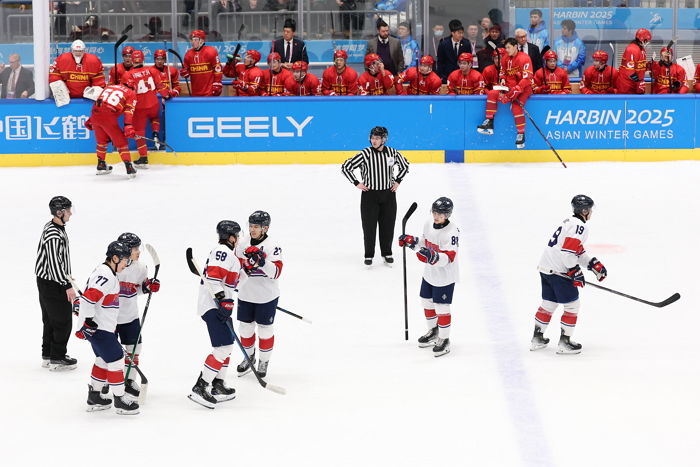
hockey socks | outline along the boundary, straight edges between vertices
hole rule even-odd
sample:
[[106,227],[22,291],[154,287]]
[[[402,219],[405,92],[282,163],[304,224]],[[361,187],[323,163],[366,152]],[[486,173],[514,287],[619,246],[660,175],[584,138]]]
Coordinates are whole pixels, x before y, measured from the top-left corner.
[[212,353],[206,359],[203,367],[202,374],[202,378],[205,382],[210,384],[213,380],[219,373],[222,367],[224,362],[216,359]]

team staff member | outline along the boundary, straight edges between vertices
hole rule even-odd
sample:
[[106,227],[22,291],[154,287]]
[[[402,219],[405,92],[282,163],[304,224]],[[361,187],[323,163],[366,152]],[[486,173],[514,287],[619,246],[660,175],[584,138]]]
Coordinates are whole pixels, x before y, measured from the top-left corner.
[[66,350],[72,327],[72,304],[76,297],[76,293],[69,280],[71,273],[69,242],[64,226],[72,216],[72,202],[64,196],[57,196],[50,199],[49,206],[53,219],[44,226],[38,248],[35,270],[43,323],[42,358],[42,366],[53,371],[76,369],[77,360],[68,356]]
[[[377,223],[379,226],[379,237],[381,254],[386,264],[390,266],[393,262],[392,251],[392,241],[397,210],[396,197],[396,191],[409,170],[409,162],[396,150],[385,145],[388,137],[388,129],[378,126],[370,131],[370,141],[371,145],[347,160],[342,165],[342,172],[349,181],[362,191],[361,204],[361,214],[364,237],[365,258],[364,265],[371,266],[375,251]],[[360,168],[362,182],[358,181],[352,172]],[[394,168],[398,169],[398,173],[394,174]]]

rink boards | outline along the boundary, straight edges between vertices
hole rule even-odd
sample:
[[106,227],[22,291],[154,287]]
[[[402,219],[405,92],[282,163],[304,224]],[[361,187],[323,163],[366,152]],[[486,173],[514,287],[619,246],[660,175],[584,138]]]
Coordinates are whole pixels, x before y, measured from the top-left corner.
[[[509,106],[499,104],[494,136],[476,134],[475,128],[483,119],[485,96],[355,96],[350,97],[222,98],[180,98],[169,100],[163,120],[167,141],[178,153],[155,152],[151,157],[152,163],[175,164],[304,164],[339,163],[367,145],[369,129],[377,125],[389,128],[389,145],[405,152],[412,162],[458,162],[483,163],[552,161],[554,156],[531,122],[526,125],[526,150],[514,149],[515,129]],[[692,95],[599,96],[535,96],[529,100],[526,107],[534,121],[566,161],[655,161],[699,159],[698,99]],[[89,116],[91,101],[76,98],[67,106],[56,108],[52,100],[41,102],[25,99],[0,101],[0,166],[84,165],[94,163],[95,140],[83,125]]]

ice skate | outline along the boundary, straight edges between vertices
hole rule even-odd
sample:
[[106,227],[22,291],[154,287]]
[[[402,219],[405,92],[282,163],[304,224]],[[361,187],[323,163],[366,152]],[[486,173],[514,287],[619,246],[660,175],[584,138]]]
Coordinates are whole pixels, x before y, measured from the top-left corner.
[[105,160],[98,160],[96,171],[96,175],[105,175],[111,173],[113,169],[113,167],[107,165]]
[[515,144],[517,149],[521,149],[525,148],[525,137],[524,133],[518,133],[516,137],[516,139]]
[[112,399],[103,396],[101,391],[95,390],[92,385],[88,385],[89,389],[88,391],[87,406],[87,411],[89,412],[105,410],[112,408]]
[[135,165],[137,169],[147,169],[149,168],[148,161],[148,157],[146,156],[140,156],[135,162],[134,160],[134,165]]
[[539,326],[535,326],[534,334],[531,340],[531,351],[539,350],[546,347],[550,340],[549,338],[545,338],[542,330]]
[[250,357],[250,364],[248,359],[244,359],[237,367],[237,372],[239,377],[243,376],[251,372],[253,367],[252,365],[255,365],[256,359],[254,352]]
[[433,353],[434,357],[439,357],[446,354],[450,352],[450,343],[449,338],[442,339],[438,337],[436,344],[433,348]]
[[219,378],[215,378],[212,383],[211,394],[216,400],[218,402],[222,402],[234,399],[236,397],[234,388],[230,388],[226,386],[224,380]]
[[494,133],[494,128],[493,119],[487,119],[489,118],[485,119],[483,123],[477,127],[477,132],[480,134],[489,135],[493,135]]
[[133,166],[131,162],[125,161],[124,164],[126,169],[126,173],[128,178],[131,179],[135,178],[136,174],[136,170]]
[[159,136],[157,132],[153,132],[152,137],[152,138],[154,141],[154,149],[157,151],[159,151],[163,149],[163,146],[160,141]]
[[258,366],[258,373],[261,378],[265,378],[266,377],[269,361],[264,361],[260,360]]
[[120,415],[134,415],[139,414],[139,404],[135,401],[131,400],[125,396],[114,396],[114,402],[115,412]]
[[437,339],[438,333],[438,328],[439,327],[435,326],[428,331],[425,335],[419,337],[418,341],[418,345],[420,348],[433,347]]
[[364,264],[367,269],[370,269],[372,265],[373,259],[371,258],[365,258],[364,260]]
[[137,401],[139,397],[141,392],[139,385],[135,381],[131,379],[127,379],[125,382],[125,393]]
[[50,359],[48,367],[50,371],[63,371],[72,370],[77,368],[77,359],[72,358],[67,355],[60,359]]
[[49,368],[50,364],[50,358],[48,357],[42,357],[42,365],[41,363],[42,368]]
[[571,340],[570,336],[565,335],[562,331],[558,346],[557,354],[580,354],[582,347],[582,345]]
[[383,257],[384,261],[384,265],[390,268],[394,267],[393,266],[394,260],[392,256],[390,255]]
[[207,382],[203,380],[201,373],[195,385],[192,389],[191,394],[187,397],[192,401],[210,409],[214,409],[218,400],[212,395],[210,386]]

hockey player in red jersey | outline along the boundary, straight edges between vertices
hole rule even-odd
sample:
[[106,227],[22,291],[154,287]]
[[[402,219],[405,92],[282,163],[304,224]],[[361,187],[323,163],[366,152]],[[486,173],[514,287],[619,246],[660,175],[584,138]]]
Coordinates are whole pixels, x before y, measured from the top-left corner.
[[526,101],[532,93],[532,63],[528,55],[518,50],[518,44],[515,38],[508,38],[505,42],[506,53],[501,62],[499,78],[500,84],[507,87],[507,92],[494,89],[487,92],[485,119],[483,123],[477,127],[478,134],[493,135],[493,121],[499,101],[504,104],[511,103],[511,110],[513,114],[517,131],[516,148],[521,149],[525,147],[525,118],[523,110]]
[[128,71],[133,67],[132,54],[134,52],[134,48],[131,46],[127,46],[122,49],[122,58],[123,62],[115,65],[110,70],[109,75],[108,84],[116,84],[120,83],[121,76],[127,71]]
[[333,58],[334,60],[334,65],[324,70],[322,77],[322,91],[324,95],[356,95],[358,92],[358,86],[357,84],[358,76],[355,70],[346,66],[347,64],[348,55],[345,50],[339,49],[334,52]]
[[222,81],[222,70],[217,49],[211,46],[205,45],[206,33],[201,30],[193,30],[190,35],[192,48],[187,51],[183,60],[185,65],[180,71],[180,75],[184,78],[189,77],[191,84],[191,96],[219,96],[223,90]]
[[[433,56],[425,55],[419,60],[417,67],[412,67],[401,73],[399,75],[396,81],[396,90],[398,95],[439,95],[442,84],[442,81],[438,75],[432,71],[434,64]],[[403,87],[403,83],[408,83],[408,88]]]
[[652,61],[651,66],[652,88],[652,94],[660,94],[673,93],[684,94],[688,92],[688,88],[686,84],[686,74],[684,69],[679,65],[672,62],[673,50],[665,47],[660,50],[661,56],[661,60],[658,62]]
[[261,96],[280,96],[285,95],[285,81],[291,77],[292,77],[292,73],[287,69],[282,67],[281,56],[278,52],[272,52],[267,56],[268,69],[263,70],[261,85]]
[[[128,178],[135,178],[136,172],[132,164],[127,138],[135,138],[136,134],[133,125],[133,115],[136,104],[136,82],[127,74],[122,80],[122,84],[111,85],[106,87],[95,102],[92,108],[91,117],[84,123],[87,129],[94,131],[97,143],[96,150],[98,160],[97,167],[97,175],[109,174],[112,170],[112,166],[107,166],[106,161],[107,144],[111,141],[119,153],[125,165]],[[118,121],[120,114],[124,114],[124,129],[120,128]]]
[[645,48],[647,44],[651,41],[652,36],[650,30],[639,28],[636,33],[635,38],[627,47],[624,52],[619,70],[618,78],[615,86],[618,94],[645,94],[644,76],[649,67],[647,60]]
[[223,73],[225,76],[233,78],[232,86],[237,92],[237,96],[255,96],[260,95],[263,71],[256,65],[262,56],[259,51],[250,48],[246,53],[243,63],[235,64],[237,57],[231,57],[224,68]]
[[82,40],[75,40],[71,45],[71,51],[59,55],[49,69],[49,83],[61,80],[65,82],[71,98],[83,98],[83,93],[87,87],[98,86],[102,88],[105,86],[105,80],[103,66],[99,58],[95,55],[86,52],[86,47]]
[[618,71],[612,66],[607,66],[608,54],[604,51],[599,50],[592,54],[593,64],[585,70],[582,80],[581,79],[579,90],[581,94],[616,94],[615,84],[618,78]]
[[358,78],[358,89],[360,95],[386,95],[391,88],[394,87],[394,77],[392,73],[384,69],[384,65],[378,54],[370,53],[365,56],[364,63],[366,71]]
[[569,81],[568,74],[565,70],[557,66],[557,55],[555,51],[549,50],[542,56],[545,62],[545,66],[541,68],[534,73],[534,94],[571,94],[571,86]]
[[486,91],[492,90],[494,85],[499,85],[499,77],[500,71],[501,59],[506,53],[505,49],[501,48],[493,50],[492,55],[493,63],[485,67],[482,71],[482,75]]
[[472,68],[473,62],[473,55],[470,53],[461,53],[458,58],[458,62],[459,69],[450,73],[447,80],[448,94],[453,95],[481,95],[485,93],[485,87],[482,74]]
[[591,219],[594,206],[593,200],[585,195],[576,195],[571,202],[573,215],[565,219],[551,237],[541,257],[538,267],[540,275],[542,291],[542,302],[535,315],[535,328],[531,343],[531,350],[538,350],[547,347],[549,339],[544,337],[544,333],[551,320],[553,314],[560,304],[564,307],[561,319],[561,335],[558,345],[557,354],[577,354],[581,352],[582,345],[571,340],[577,320],[580,305],[578,288],[584,287],[586,282],[583,274],[582,267],[586,268],[593,273],[599,282],[607,277],[607,269],[600,261],[586,253],[584,245],[589,235],[587,222]]
[[145,136],[147,123],[151,122],[152,138],[156,141],[156,145],[159,150],[160,113],[160,104],[156,92],[164,98],[169,98],[169,92],[166,85],[160,81],[160,74],[151,67],[144,67],[144,53],[140,50],[135,50],[132,54],[133,68],[122,75],[122,79],[132,78],[136,84],[137,102],[133,119],[133,124],[136,135],[143,138],[137,138],[136,142],[139,158],[134,162],[137,167],[148,168],[148,152]]
[[177,68],[166,64],[167,56],[167,52],[163,49],[157,49],[154,54],[154,65],[152,68],[158,72],[160,77],[161,82],[165,84],[168,88],[170,97],[176,97],[180,95],[180,91],[179,74]]
[[308,63],[301,61],[297,61],[292,66],[292,76],[285,81],[285,95],[294,96],[321,95],[322,92],[320,82],[316,76],[307,72],[308,68]]

